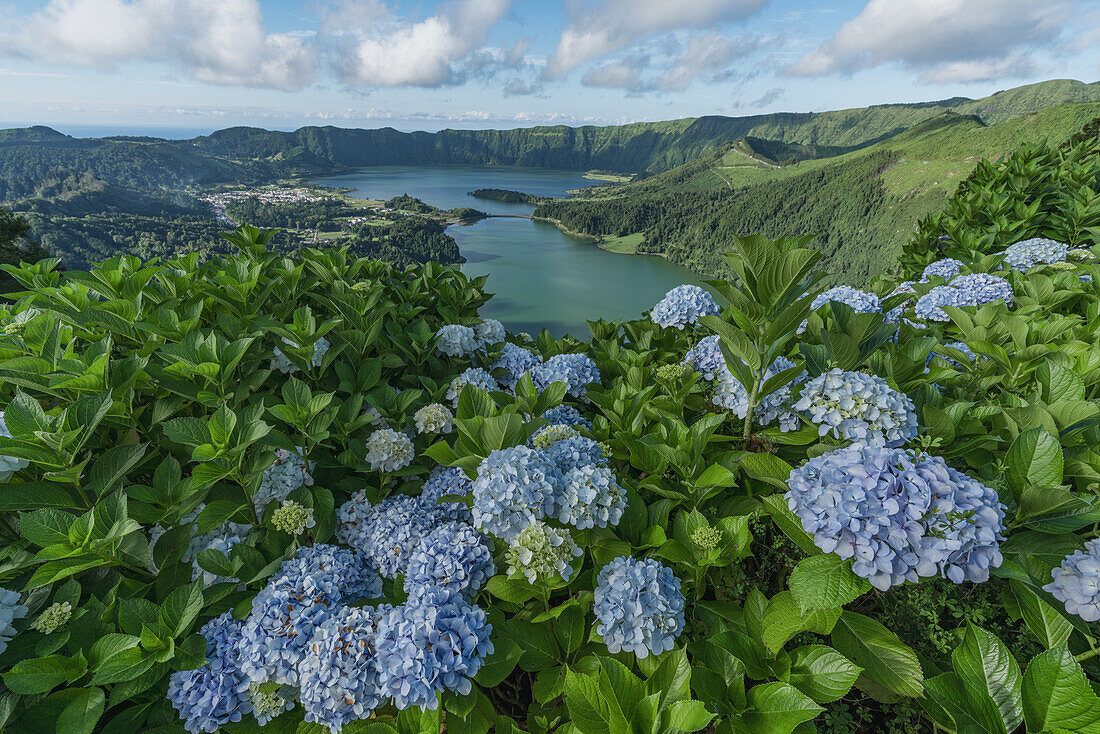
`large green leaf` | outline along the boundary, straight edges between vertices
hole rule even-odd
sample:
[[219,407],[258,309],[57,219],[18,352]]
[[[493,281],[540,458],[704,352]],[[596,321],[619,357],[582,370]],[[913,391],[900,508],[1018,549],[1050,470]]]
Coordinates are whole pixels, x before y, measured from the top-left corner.
[[806,645],[791,651],[791,669],[787,681],[818,703],[825,703],[837,700],[848,693],[860,674],[862,669],[833,649],[824,645]]
[[806,610],[801,609],[790,592],[782,592],[770,599],[763,615],[761,639],[773,654],[778,652],[789,639],[800,632],[808,631],[823,634],[831,632],[840,615],[840,609]]
[[755,734],[791,734],[799,724],[812,719],[825,709],[789,684],[778,682],[769,682],[755,686],[748,693],[748,701],[750,708],[742,714],[743,730]]
[[1056,438],[1044,429],[1037,427],[1022,432],[1011,445],[1005,457],[1005,476],[1017,497],[1026,487],[1055,487],[1061,485],[1063,476],[1063,458],[1061,448]]
[[844,611],[833,630],[831,637],[833,644],[840,653],[864,669],[863,675],[873,683],[901,696],[918,697],[923,693],[921,668],[915,652],[902,642],[896,635],[874,619],[849,611]]
[[1046,648],[1056,647],[1066,642],[1072,633],[1073,625],[1056,609],[1032,589],[1014,578],[1010,583],[1010,588],[1027,628],[1039,641]]
[[1100,701],[1090,685],[1083,670],[1065,644],[1036,655],[1029,663],[1024,675],[1022,690],[1022,706],[1028,732],[1045,732],[1057,729],[1092,734],[1100,734]]
[[806,558],[799,562],[788,581],[792,594],[801,607],[805,610],[838,608],[848,603],[870,590],[871,586],[867,580],[856,575],[851,569],[851,561],[843,559],[832,553],[825,553]]
[[1000,717],[1002,734],[1007,734],[1015,730],[1023,719],[1021,698],[1022,680],[1019,665],[1004,644],[994,635],[974,625],[968,625],[962,642],[952,655],[953,667],[973,697],[987,697]]

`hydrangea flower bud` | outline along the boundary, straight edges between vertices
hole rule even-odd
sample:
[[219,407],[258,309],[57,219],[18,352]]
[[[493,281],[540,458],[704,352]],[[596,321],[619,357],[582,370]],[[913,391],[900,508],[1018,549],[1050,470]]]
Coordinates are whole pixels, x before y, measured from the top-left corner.
[[563,440],[581,436],[573,427],[562,424],[549,424],[538,431],[529,441],[529,445],[535,448],[544,450],[548,449],[557,442]]
[[293,536],[303,533],[307,528],[311,528],[316,525],[313,508],[308,508],[292,500],[287,500],[280,508],[276,510],[272,517],[272,524],[276,529]]
[[572,559],[584,555],[566,529],[554,528],[540,521],[535,521],[530,524],[510,541],[506,554],[506,560],[508,564],[508,574],[522,573],[532,585],[539,577],[549,581],[549,577],[558,576],[563,580],[568,580],[573,572]]
[[44,634],[50,634],[63,627],[68,623],[72,615],[72,608],[70,602],[55,602],[42,612],[31,626],[35,629]]
[[293,709],[294,703],[292,692],[288,687],[271,684],[263,686],[252,682],[249,687],[249,696],[255,718],[261,727],[284,712]]
[[432,403],[417,410],[414,414],[414,420],[418,433],[422,434],[429,433],[449,433],[453,428],[454,416],[447,407],[439,403]]
[[390,429],[378,429],[371,434],[366,443],[367,452],[365,457],[372,470],[388,472],[396,471],[409,465],[415,457],[415,453],[411,439],[406,434]]
[[636,560],[628,556],[614,559],[600,570],[594,595],[594,610],[597,621],[597,632],[610,652],[617,654],[620,650],[633,653],[639,658],[661,654],[675,647],[675,638],[681,633],[685,622],[684,607],[685,603],[680,581],[668,567],[653,559]]

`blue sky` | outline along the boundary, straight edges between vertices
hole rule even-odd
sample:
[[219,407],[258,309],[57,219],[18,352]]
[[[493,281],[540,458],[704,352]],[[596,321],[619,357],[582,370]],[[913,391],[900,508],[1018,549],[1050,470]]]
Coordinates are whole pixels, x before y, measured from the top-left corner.
[[1049,78],[1100,79],[1100,0],[544,0],[454,0],[450,2],[351,0],[0,0],[0,120],[21,123],[218,128],[242,123],[286,130],[308,124],[431,130],[447,127],[512,127],[539,124],[603,124],[715,114],[738,115],[780,111],[820,111],[880,103],[983,96],[998,90]]

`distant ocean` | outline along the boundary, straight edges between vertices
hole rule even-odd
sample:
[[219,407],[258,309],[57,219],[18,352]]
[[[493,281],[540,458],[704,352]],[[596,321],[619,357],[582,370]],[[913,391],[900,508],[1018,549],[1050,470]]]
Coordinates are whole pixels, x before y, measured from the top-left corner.
[[[143,126],[136,126],[123,124],[113,125],[97,125],[52,123],[39,123],[65,134],[80,138],[97,138],[123,135],[128,136],[142,136],[169,139],[187,139],[209,134],[220,128],[216,127]],[[0,129],[27,127],[32,123],[14,123],[0,122]]]

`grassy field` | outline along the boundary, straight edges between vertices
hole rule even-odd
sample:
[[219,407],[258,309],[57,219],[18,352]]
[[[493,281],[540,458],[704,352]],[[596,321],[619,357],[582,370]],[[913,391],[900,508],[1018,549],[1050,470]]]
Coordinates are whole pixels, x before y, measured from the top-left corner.
[[625,183],[631,181],[632,175],[626,174],[615,174],[603,172],[589,171],[582,175],[585,179],[615,183]]
[[607,237],[600,240],[599,245],[602,249],[621,254],[634,254],[645,237],[641,232],[619,237]]

